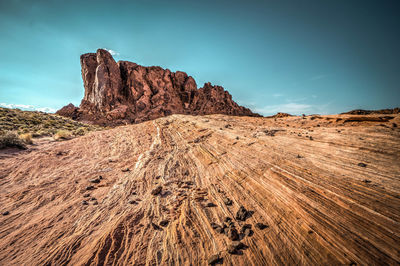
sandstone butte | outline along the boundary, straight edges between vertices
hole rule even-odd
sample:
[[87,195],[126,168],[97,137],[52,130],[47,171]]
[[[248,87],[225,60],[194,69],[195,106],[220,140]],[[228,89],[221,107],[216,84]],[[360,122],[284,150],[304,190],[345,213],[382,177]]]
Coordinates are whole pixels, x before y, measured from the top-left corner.
[[206,82],[203,87],[198,89],[195,80],[184,72],[179,71],[175,72],[155,66],[146,67],[127,61],[115,61],[109,52],[103,49],[98,49],[96,53],[89,53],[81,55],[80,61],[85,92],[79,108],[70,104],[57,111],[57,114],[77,120],[112,126],[124,124],[128,124],[141,122],[173,114],[189,114],[193,115],[220,114],[243,116],[260,116],[254,113],[247,108],[240,106],[232,100],[232,96],[220,86],[214,86]]

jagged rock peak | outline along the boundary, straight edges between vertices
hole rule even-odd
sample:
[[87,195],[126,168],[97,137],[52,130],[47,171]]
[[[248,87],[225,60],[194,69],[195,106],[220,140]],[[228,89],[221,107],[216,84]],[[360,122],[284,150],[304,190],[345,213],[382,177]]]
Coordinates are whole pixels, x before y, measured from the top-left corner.
[[89,53],[81,55],[80,59],[82,71],[82,76],[85,92],[79,108],[69,105],[61,109],[56,113],[78,120],[82,120],[104,125],[116,125],[130,123],[136,123],[173,114],[190,114],[195,115],[220,114],[258,116],[245,107],[240,106],[232,100],[232,96],[220,86],[214,86],[210,83],[205,83],[203,87],[198,89],[195,80],[184,72],[179,71],[175,72],[156,66],[146,67],[127,61],[120,61],[116,62],[108,51],[103,49],[98,49],[96,53]]

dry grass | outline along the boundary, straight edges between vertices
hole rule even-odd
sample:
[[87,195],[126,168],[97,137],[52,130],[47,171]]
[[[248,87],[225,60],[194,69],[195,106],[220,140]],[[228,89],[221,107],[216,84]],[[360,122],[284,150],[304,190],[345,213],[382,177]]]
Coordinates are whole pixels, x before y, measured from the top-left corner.
[[70,131],[66,130],[58,130],[60,131],[56,131],[58,132],[53,136],[55,140],[67,140],[73,138],[73,134]]
[[20,148],[20,149],[24,149],[27,147],[26,146],[24,142],[18,135],[16,132],[8,131],[3,131],[1,132],[0,133],[0,149],[11,147]]
[[4,135],[7,132],[15,132],[26,144],[30,144],[34,141],[32,139],[40,137],[47,136],[56,138],[56,134],[60,131],[67,131],[69,132],[68,136],[61,132],[61,136],[57,136],[57,138],[65,139],[63,136],[70,138],[77,136],[81,136],[93,131],[105,129],[99,126],[91,125],[75,121],[58,115],[34,111],[24,111],[17,109],[0,108],[0,133]]

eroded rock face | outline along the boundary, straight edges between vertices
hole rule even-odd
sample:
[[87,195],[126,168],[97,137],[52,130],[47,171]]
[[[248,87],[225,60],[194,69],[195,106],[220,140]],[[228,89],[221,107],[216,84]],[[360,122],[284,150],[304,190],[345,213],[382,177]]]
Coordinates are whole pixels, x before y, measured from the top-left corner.
[[78,120],[90,121],[97,124],[108,125],[115,125],[140,122],[173,114],[192,114],[196,115],[213,114],[245,115],[250,116],[260,116],[237,104],[232,100],[232,96],[220,86],[214,86],[207,82],[202,88],[198,89],[195,80],[184,72],[179,71],[175,72],[155,66],[146,67],[127,61],[115,62],[110,53],[100,48],[96,53],[83,54],[80,59],[82,70],[82,76],[85,90],[84,97],[79,108],[70,104],[56,112],[60,114]]

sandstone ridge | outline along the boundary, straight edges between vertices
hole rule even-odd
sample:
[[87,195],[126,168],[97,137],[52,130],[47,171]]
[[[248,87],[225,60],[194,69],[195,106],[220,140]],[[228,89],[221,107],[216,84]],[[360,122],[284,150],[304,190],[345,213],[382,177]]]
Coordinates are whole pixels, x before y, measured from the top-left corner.
[[211,85],[211,83],[205,83],[203,87],[198,89],[195,80],[184,72],[179,71],[175,72],[155,66],[147,67],[126,61],[120,61],[116,62],[108,51],[99,48],[96,53],[89,53],[81,55],[80,59],[85,92],[79,108],[70,104],[57,111],[58,114],[82,121],[89,121],[97,124],[108,125],[114,125],[136,123],[174,114],[189,114],[193,115],[220,114],[243,116],[259,116],[247,108],[240,106],[232,100],[232,96],[220,86]]

